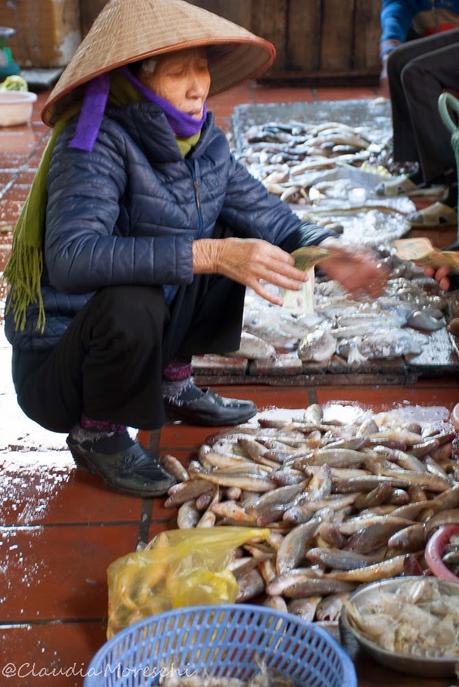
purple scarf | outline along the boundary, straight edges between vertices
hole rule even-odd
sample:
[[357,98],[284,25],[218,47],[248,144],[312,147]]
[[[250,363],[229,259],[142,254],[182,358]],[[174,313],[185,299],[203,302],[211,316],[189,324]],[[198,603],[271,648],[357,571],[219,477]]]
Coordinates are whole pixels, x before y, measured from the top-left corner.
[[[90,81],[86,87],[84,98],[77,125],[75,135],[68,146],[90,152],[92,150],[98,135],[110,90],[110,81],[109,74],[105,73]],[[180,138],[188,138],[195,135],[201,130],[206,118],[206,107],[204,103],[203,114],[199,120],[179,110],[166,100],[162,98],[140,82],[127,67],[123,67],[122,71],[124,75],[136,88],[146,101],[156,104],[164,113],[168,122],[176,136]]]

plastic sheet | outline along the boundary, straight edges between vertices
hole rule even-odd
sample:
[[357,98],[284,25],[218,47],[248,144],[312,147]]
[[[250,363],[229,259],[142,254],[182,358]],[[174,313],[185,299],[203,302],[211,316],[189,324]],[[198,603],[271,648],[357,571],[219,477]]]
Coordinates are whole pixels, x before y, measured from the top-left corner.
[[122,629],[146,617],[179,607],[206,604],[234,603],[238,593],[238,585],[234,576],[227,568],[234,549],[249,541],[261,541],[269,537],[269,530],[232,527],[210,529],[174,530],[162,533],[153,539],[145,550],[127,555],[113,562],[107,570],[109,594],[108,624],[107,635],[109,639]]

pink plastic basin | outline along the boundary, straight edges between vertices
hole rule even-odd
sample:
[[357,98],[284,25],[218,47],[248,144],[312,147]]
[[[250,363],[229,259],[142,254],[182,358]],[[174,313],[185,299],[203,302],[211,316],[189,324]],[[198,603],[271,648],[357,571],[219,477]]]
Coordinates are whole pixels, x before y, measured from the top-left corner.
[[459,525],[448,525],[439,528],[429,540],[425,552],[425,558],[434,575],[443,580],[453,582],[459,582],[459,578],[450,571],[442,561],[442,556],[445,549],[449,542],[450,538],[454,535],[459,534]]

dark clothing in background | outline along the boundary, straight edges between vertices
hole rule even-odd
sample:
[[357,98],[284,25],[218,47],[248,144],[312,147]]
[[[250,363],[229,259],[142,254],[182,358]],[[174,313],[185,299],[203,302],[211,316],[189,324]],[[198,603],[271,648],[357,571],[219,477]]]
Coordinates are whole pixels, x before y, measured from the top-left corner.
[[399,47],[389,55],[387,67],[392,109],[394,140],[394,160],[399,162],[416,161],[420,163],[424,181],[430,183],[455,168],[455,159],[451,145],[451,135],[443,123],[438,110],[438,97],[446,90],[459,90],[459,29],[443,33],[409,42]]
[[80,421],[82,412],[95,420],[105,420],[146,430],[158,429],[166,422],[161,391],[162,369],[174,357],[188,358],[194,353],[223,353],[239,348],[245,288],[235,282],[220,276],[200,275],[190,286],[181,286],[172,305],[168,307],[161,286],[118,286],[101,289],[74,318],[55,348],[51,351],[25,351],[13,349],[13,374],[19,405],[30,418],[51,431],[68,432]]
[[402,43],[411,37],[422,37],[449,30],[459,27],[459,0],[382,0],[381,15],[381,55],[383,56],[394,48],[389,44],[394,41]]

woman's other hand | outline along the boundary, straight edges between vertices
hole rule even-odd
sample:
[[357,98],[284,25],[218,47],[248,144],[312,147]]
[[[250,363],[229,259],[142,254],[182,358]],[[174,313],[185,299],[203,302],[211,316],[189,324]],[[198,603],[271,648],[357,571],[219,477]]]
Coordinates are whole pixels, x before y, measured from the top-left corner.
[[425,267],[424,270],[426,276],[433,277],[437,280],[441,288],[445,291],[449,289],[450,285],[450,281],[449,276],[450,272],[448,266],[443,266],[436,270],[431,267]]
[[388,272],[382,265],[378,263],[370,252],[343,247],[336,239],[327,239],[320,244],[332,250],[331,256],[320,262],[320,268],[332,279],[338,281],[353,297],[359,297],[367,294],[373,297],[381,295],[387,282]]
[[261,281],[283,288],[291,290],[299,290],[307,279],[305,273],[295,268],[293,257],[282,249],[263,240],[251,239],[228,238],[226,239],[201,239],[193,242],[193,272],[197,274],[202,273],[215,273],[220,274],[253,289],[256,293],[271,303],[278,305],[282,305],[282,298],[270,294],[262,285]]

